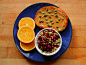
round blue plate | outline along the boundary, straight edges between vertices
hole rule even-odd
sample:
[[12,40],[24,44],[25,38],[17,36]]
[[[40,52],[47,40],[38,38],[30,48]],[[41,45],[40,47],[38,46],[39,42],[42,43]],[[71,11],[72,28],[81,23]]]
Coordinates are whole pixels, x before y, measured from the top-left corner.
[[[35,49],[31,51],[26,52],[22,50],[20,46],[20,42],[17,37],[18,25],[20,19],[24,17],[30,17],[34,19],[34,17],[37,11],[41,8],[45,6],[54,6],[58,8],[60,8],[58,6],[48,3],[38,3],[31,5],[23,10],[19,15],[16,20],[14,25],[13,34],[15,43],[20,52],[26,57],[35,61],[41,61],[41,62],[45,61],[49,61],[54,59],[58,57],[62,54],[64,53],[62,52],[65,52],[69,45],[72,37],[72,28],[70,20],[68,18],[68,25],[66,29],[62,32],[60,33],[62,37],[62,46],[59,52],[56,54],[52,56],[49,56],[49,57],[41,55],[39,52],[38,53],[36,49]],[[38,32],[39,31],[42,29],[36,26],[34,30],[36,35]]]

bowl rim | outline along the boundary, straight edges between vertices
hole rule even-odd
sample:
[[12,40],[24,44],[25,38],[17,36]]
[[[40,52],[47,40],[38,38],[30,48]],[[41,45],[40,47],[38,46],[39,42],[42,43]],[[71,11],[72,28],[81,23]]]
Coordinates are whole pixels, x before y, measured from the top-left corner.
[[[35,38],[35,46],[38,52],[43,55],[46,56],[51,56],[57,53],[59,53],[57,52],[61,49],[62,45],[62,38],[59,32],[52,28],[45,28],[41,30],[37,33],[37,34]],[[52,29],[58,33],[60,37],[60,45],[57,50],[56,50],[53,52],[48,54],[48,53],[41,52],[41,51],[38,47],[37,40],[41,31],[45,30],[46,29]]]

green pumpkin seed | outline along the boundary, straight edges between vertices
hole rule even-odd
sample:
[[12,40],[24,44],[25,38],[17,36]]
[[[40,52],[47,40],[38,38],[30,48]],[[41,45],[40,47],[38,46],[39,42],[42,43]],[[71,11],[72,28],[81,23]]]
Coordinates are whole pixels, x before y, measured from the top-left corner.
[[47,16],[45,19],[48,20]]
[[48,11],[48,8],[45,10]]
[[45,14],[44,17],[47,17],[47,14]]
[[55,16],[56,17],[58,17],[57,13]]
[[61,31],[65,30],[63,29],[62,27]]
[[60,21],[60,18],[58,18],[58,21]]
[[59,28],[58,24],[56,27]]
[[43,20],[39,20],[40,23],[45,21]]
[[41,20],[38,21],[41,23]]
[[41,15],[38,16],[41,18]]
[[42,13],[41,9],[39,12]]
[[52,12],[53,12],[52,8],[51,11]]
[[60,22],[58,21],[57,19],[56,23]]
[[59,31],[62,31],[60,30],[62,29],[58,28]]
[[49,32],[49,35],[53,34],[51,33],[53,32]]
[[57,14],[57,12],[53,12],[56,14]]
[[51,18],[51,15],[49,15],[49,18]]
[[45,30],[46,33],[48,30]]
[[46,23],[49,23],[49,21],[46,21]]
[[42,12],[42,14],[45,14],[45,12]]
[[52,25],[50,24],[46,24],[49,26],[47,27],[52,27]]
[[56,10],[55,8],[54,12],[58,11]]
[[54,22],[51,22],[51,24],[54,24]]
[[51,22],[53,22],[52,18],[50,21]]
[[50,9],[49,11],[48,9],[48,13],[51,13]]

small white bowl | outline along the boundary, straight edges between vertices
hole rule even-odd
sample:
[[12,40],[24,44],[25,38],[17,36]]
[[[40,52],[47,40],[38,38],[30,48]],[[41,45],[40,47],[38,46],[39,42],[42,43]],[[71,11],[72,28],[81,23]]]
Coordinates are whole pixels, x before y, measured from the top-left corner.
[[[38,52],[42,54],[42,55],[49,56],[56,54],[60,49],[62,45],[62,39],[60,34],[59,33],[60,32],[58,32],[54,29],[50,28],[46,28],[41,30],[37,33],[35,40],[35,46]],[[51,31],[51,29],[57,32],[59,35],[60,37],[60,45],[55,51],[51,53],[47,53],[43,52],[39,49],[37,41],[41,31],[46,30],[46,29],[50,29]]]

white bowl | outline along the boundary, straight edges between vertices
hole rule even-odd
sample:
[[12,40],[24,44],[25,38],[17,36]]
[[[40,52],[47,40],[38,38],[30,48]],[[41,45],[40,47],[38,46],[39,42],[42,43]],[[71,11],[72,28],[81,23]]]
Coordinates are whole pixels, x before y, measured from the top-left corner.
[[62,45],[62,39],[60,34],[59,33],[60,32],[58,32],[54,29],[52,30],[56,31],[59,35],[60,37],[60,45],[55,51],[51,53],[47,53],[43,52],[39,49],[37,41],[41,31],[45,30],[46,29],[50,29],[50,30],[53,28],[47,28],[40,30],[37,34],[35,40],[35,46],[38,52],[42,54],[42,55],[49,56],[56,54],[60,49]]

